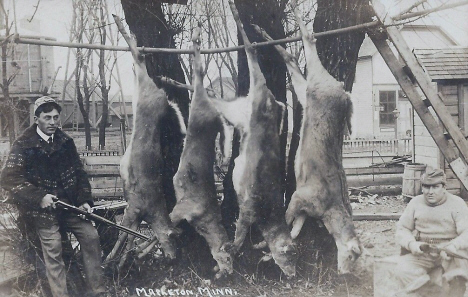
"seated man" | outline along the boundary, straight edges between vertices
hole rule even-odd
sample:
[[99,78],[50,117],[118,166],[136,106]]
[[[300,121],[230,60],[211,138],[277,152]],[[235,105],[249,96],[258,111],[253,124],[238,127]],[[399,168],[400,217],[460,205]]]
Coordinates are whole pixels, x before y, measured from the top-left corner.
[[[13,203],[17,205],[20,213],[26,216],[33,226],[39,238],[46,268],[46,273],[53,297],[59,297],[70,296],[67,288],[65,264],[64,264],[61,232],[71,231],[78,239],[83,257],[84,267],[87,283],[91,296],[105,295],[105,290],[98,233],[90,221],[85,220],[74,214],[55,208],[55,199],[61,200],[90,212],[93,204],[90,185],[74,143],[72,139],[58,128],[61,108],[52,98],[45,96],[36,100],[34,108],[34,115],[35,124],[24,131],[22,135],[14,142],[0,178],[0,182],[3,188],[10,192]],[[86,292],[79,292],[84,296]]]
[[[442,267],[442,275],[435,279],[436,283],[443,286],[444,296],[462,297],[466,289],[466,282],[468,278],[468,261],[459,257],[451,257],[446,254],[468,256],[468,206],[461,198],[449,193],[446,189],[446,177],[444,171],[440,169],[426,171],[421,178],[423,194],[416,197],[410,201],[397,224],[396,239],[398,244],[405,250],[411,252],[400,256],[398,264],[398,270],[395,274],[401,283],[403,291],[412,294],[408,296],[417,296],[419,290],[431,280],[429,273]],[[423,251],[428,244],[436,247],[436,251],[444,249],[438,253],[429,253]]]

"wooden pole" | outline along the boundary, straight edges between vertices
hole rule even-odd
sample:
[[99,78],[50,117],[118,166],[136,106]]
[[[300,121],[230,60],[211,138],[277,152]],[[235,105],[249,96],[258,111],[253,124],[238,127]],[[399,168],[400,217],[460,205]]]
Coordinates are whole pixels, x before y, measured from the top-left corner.
[[[100,49],[118,51],[130,51],[129,47],[95,44],[90,44],[67,42],[61,42],[46,40],[39,40],[26,38],[22,38],[17,35],[13,42],[24,44],[30,44],[50,46],[55,46],[72,48]],[[362,24],[318,33],[312,34],[316,38],[322,36],[341,34],[358,30],[363,30],[378,26],[380,24],[378,21],[374,21]],[[193,50],[189,49],[158,48],[136,47],[140,53],[156,53],[179,54],[193,54]],[[274,45],[300,41],[301,40],[301,36],[287,38],[262,42],[252,44],[253,47],[269,46]],[[241,46],[235,46],[223,48],[207,49],[202,49],[200,54],[207,54],[220,53],[245,50],[243,45]],[[6,39],[4,36],[0,36],[0,43]]]
[[[100,49],[118,51],[130,51],[129,47],[119,46],[113,46],[97,44],[88,44],[68,42],[61,42],[46,40],[41,40],[26,38],[22,38],[17,35],[15,38],[15,43],[63,47],[72,48]],[[426,15],[430,13],[463,6],[468,4],[468,0],[461,0],[463,1],[453,2],[438,7],[411,13],[406,13],[394,17],[393,20],[406,20],[414,17]],[[367,29],[383,25],[378,21],[374,21],[348,27],[321,32],[313,34],[313,37],[317,38],[322,36],[326,36],[347,33],[353,31]],[[138,47],[139,53],[156,53],[179,54],[193,54],[193,50],[189,49],[157,48]],[[268,46],[300,41],[303,38],[300,36],[293,37],[251,44],[254,47]],[[220,53],[244,50],[244,46],[234,46],[232,47],[209,49],[203,49],[199,52],[202,54],[207,54]],[[8,37],[2,36],[0,38],[0,42],[3,42]]]

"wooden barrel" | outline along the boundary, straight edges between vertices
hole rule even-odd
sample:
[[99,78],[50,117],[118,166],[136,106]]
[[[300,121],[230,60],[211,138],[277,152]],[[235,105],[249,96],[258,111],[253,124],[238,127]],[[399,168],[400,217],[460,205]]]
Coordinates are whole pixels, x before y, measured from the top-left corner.
[[407,163],[405,166],[403,175],[402,194],[410,196],[416,196],[422,193],[421,188],[421,175],[425,172],[426,168],[426,164],[416,163]]

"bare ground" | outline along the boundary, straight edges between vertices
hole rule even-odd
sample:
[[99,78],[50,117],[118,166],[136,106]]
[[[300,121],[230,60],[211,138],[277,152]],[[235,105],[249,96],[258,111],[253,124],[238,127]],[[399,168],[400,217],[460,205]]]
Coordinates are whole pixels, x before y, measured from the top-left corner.
[[[322,270],[317,266],[314,275],[300,275],[293,279],[287,279],[277,271],[275,265],[268,263],[257,263],[257,271],[247,271],[237,267],[232,277],[216,281],[209,278],[214,262],[203,262],[202,251],[190,251],[190,255],[177,263],[167,263],[161,259],[161,254],[156,252],[149,258],[138,260],[125,269],[126,273],[119,276],[108,274],[108,296],[153,296],[164,296],[163,292],[167,293],[171,292],[176,296],[182,296],[183,290],[187,290],[199,296],[208,296],[208,287],[212,296],[227,296],[231,295],[256,297],[265,296],[306,296],[367,297],[373,296],[373,263],[374,257],[383,257],[396,254],[400,251],[394,243],[395,221],[358,221],[354,223],[366,251],[358,261],[353,276],[345,277],[337,277],[332,273]],[[405,203],[402,198],[395,196],[353,196],[353,207],[355,213],[364,212],[368,213],[387,212],[400,212],[404,209]],[[3,295],[0,289],[0,296],[41,296],[37,286],[33,285],[27,286],[19,282],[14,284],[11,293]],[[315,265],[313,262],[305,265]],[[201,267],[206,267],[204,271]]]

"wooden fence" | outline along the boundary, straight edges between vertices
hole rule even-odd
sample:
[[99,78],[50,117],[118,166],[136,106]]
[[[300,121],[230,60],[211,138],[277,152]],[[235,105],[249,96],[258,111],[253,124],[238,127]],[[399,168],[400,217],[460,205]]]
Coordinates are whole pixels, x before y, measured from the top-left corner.
[[358,152],[375,151],[380,153],[384,153],[398,155],[411,155],[412,151],[412,142],[411,138],[406,138],[402,139],[345,139],[343,143],[343,153]]
[[[411,155],[412,151],[412,142],[411,138],[407,138],[403,139],[345,139],[343,143],[343,154],[359,152],[373,152],[398,155]],[[96,156],[118,156],[122,154],[121,150],[116,149],[98,150],[79,150],[78,151],[81,157]],[[0,151],[0,168],[4,161],[8,155],[8,150]]]

